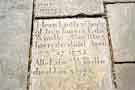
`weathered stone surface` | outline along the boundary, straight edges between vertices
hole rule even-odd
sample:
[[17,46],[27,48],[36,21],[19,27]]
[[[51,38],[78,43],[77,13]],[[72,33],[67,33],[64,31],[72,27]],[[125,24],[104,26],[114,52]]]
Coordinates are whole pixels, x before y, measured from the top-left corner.
[[31,75],[31,83],[30,90],[112,90],[111,68],[110,57],[108,39],[105,20],[102,18],[91,18],[75,19],[71,18],[73,19],[65,19],[43,20],[36,20],[34,23],[33,41],[32,50],[32,54]]
[[79,14],[83,14],[81,13],[90,15],[97,14],[103,14],[104,12],[103,1],[101,0],[84,0],[86,1],[80,0],[35,0],[35,16],[38,17],[43,17],[48,16],[46,17],[61,16],[70,16]]
[[116,75],[116,79],[118,87],[116,90],[134,90],[135,88],[135,84],[134,86],[135,82],[135,64],[116,64],[115,67]]
[[26,90],[27,82],[27,70],[29,54],[29,46],[30,36],[31,24],[32,4],[32,0],[0,0],[0,90]]
[[134,13],[135,9],[135,4],[133,3],[129,3],[127,4],[117,4],[107,5],[108,16],[109,20],[109,25],[111,36],[113,48],[114,54],[114,60],[119,62],[128,61],[135,61],[135,41],[134,43],[135,39],[135,11]]
[[135,0],[104,0],[104,2],[134,2]]

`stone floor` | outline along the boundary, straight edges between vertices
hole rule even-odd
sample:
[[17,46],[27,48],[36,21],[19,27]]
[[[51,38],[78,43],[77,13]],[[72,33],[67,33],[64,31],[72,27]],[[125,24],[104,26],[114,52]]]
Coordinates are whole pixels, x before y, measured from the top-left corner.
[[113,76],[112,74],[114,90],[135,90],[135,70],[134,72],[135,66],[135,16],[135,0],[79,0],[25,0],[0,0],[0,90],[29,90],[30,79],[31,59],[31,51],[33,35],[34,24],[37,20],[48,19],[46,20],[55,19],[78,18],[76,19],[83,18],[103,18],[105,19],[108,35],[110,50],[112,66],[112,70]]

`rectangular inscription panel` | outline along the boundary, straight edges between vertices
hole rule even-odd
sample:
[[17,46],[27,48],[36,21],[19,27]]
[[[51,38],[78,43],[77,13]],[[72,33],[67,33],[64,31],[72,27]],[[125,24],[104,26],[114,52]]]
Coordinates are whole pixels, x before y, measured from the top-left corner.
[[110,90],[112,89],[111,72],[110,68],[111,66],[110,60],[109,49],[107,33],[105,20],[102,18],[84,18],[82,19],[62,19],[56,20],[58,19],[50,20],[38,20],[34,21],[33,43],[32,48],[32,54],[31,75],[31,83],[30,90]]
[[81,13],[91,15],[98,14],[102,14],[104,13],[103,0],[84,0],[86,1],[82,0],[35,0],[35,16],[38,17],[42,17],[46,16],[50,17],[55,16],[70,16],[80,14],[83,14]]

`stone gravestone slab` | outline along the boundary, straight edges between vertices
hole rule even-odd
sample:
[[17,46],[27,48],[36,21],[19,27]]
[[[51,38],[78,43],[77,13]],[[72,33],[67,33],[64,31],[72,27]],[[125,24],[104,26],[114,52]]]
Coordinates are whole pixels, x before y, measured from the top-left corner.
[[31,80],[30,90],[112,90],[111,68],[109,49],[107,32],[105,20],[102,18],[83,18],[81,19],[62,19],[40,20],[35,20],[34,23],[33,41],[32,50],[32,54],[31,75]]
[[28,69],[29,51],[30,39],[31,29],[31,25],[32,7],[32,0],[0,0],[0,90],[26,90],[27,84],[27,73]]
[[79,14],[83,14],[81,13],[91,15],[98,14],[102,14],[104,13],[103,0],[84,0],[86,1],[80,0],[35,0],[35,16],[38,17],[42,17],[46,16],[44,17],[48,16],[46,17],[61,16],[71,16]]
[[107,5],[107,9],[108,15],[109,25],[111,36],[113,49],[114,55],[114,59],[116,62],[120,62],[135,61],[135,47],[134,49],[135,45],[135,17],[134,19],[135,13],[135,4],[133,3],[126,3],[124,4],[111,4]]

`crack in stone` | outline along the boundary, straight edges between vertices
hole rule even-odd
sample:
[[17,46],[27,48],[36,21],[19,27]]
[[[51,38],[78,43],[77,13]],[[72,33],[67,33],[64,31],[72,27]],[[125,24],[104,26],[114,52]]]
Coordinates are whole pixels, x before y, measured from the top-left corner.
[[107,13],[106,4],[104,2],[104,8],[106,16],[106,18],[105,16],[107,27],[108,35],[109,45],[110,49],[110,53],[112,64],[111,62],[112,68],[112,75],[113,81],[112,81],[115,88],[119,87],[117,85],[116,78],[116,74],[114,68],[115,60],[114,62],[114,57],[113,52],[114,54],[113,49],[111,37],[111,35],[110,31],[108,18]]
[[104,1],[104,4],[126,4],[131,3],[135,3],[135,1],[114,1],[110,2],[108,1]]
[[31,27],[31,31],[30,42],[29,55],[28,67],[28,71],[27,82],[27,90],[31,89],[30,88],[30,79],[31,65],[32,60],[31,57],[32,59],[31,54],[31,50],[32,44],[33,34],[32,36],[33,32],[33,30],[34,26],[33,28],[34,24],[34,6],[35,8],[34,1],[36,0],[33,0],[33,3],[32,14]]
[[97,14],[89,15],[82,13],[79,14],[71,16],[63,16],[49,17],[33,17],[37,20],[38,19],[58,19],[71,18],[93,18],[104,17],[106,15],[104,14]]

